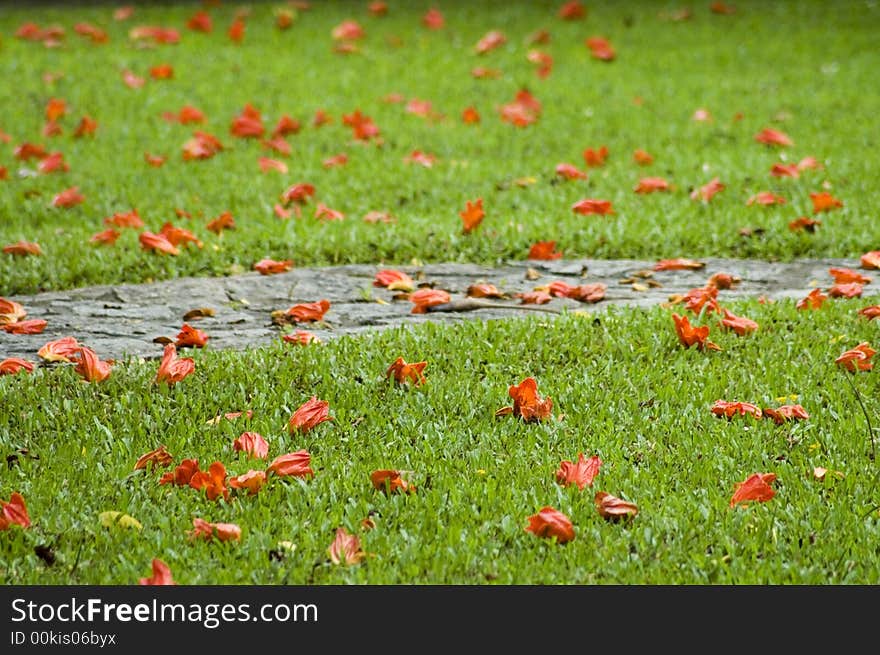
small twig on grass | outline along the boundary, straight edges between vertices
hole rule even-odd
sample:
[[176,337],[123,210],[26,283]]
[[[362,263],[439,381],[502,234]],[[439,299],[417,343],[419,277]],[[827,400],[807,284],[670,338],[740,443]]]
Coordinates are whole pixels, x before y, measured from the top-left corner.
[[538,311],[557,314],[563,313],[555,308],[546,307],[538,305],[526,304],[497,303],[469,298],[467,299],[457,300],[446,303],[430,306],[425,309],[429,312],[449,312],[447,313],[472,311],[480,309],[508,309]]
[[845,371],[843,374],[853,391],[857,401],[860,406],[866,421],[871,449],[871,453],[870,457],[871,461],[875,461],[876,457],[876,449],[873,434],[873,430],[868,412],[862,400],[861,395],[848,374]]

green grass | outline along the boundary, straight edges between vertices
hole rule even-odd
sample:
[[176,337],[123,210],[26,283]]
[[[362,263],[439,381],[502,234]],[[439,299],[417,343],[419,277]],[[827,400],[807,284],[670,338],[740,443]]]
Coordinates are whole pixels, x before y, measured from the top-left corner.
[[[556,2],[441,3],[447,27],[432,33],[419,22],[429,2],[391,3],[386,18],[370,17],[364,1],[317,3],[284,32],[274,28],[273,10],[284,3],[253,3],[243,44],[235,45],[225,35],[236,6],[213,8],[214,33],[192,33],[183,26],[200,4],[138,6],[134,19],[114,22],[111,6],[5,8],[0,11],[0,77],[16,81],[0,87],[0,128],[12,136],[10,144],[0,143],[0,166],[8,167],[10,180],[0,182],[0,245],[24,239],[41,243],[44,257],[0,256],[0,294],[12,295],[98,283],[133,282],[187,275],[220,275],[246,270],[264,256],[293,259],[298,266],[362,262],[495,261],[524,258],[533,241],[555,239],[566,257],[662,257],[720,255],[782,259],[804,256],[857,256],[880,245],[880,226],[875,219],[876,139],[868,127],[880,111],[880,97],[874,90],[880,8],[866,2],[737,2],[734,16],[716,16],[701,2],[690,21],[672,22],[662,16],[679,7],[663,2],[590,2],[585,21],[561,21]],[[99,248],[86,244],[108,215],[137,208],[153,232],[168,220],[193,230],[206,244],[171,259],[142,251],[131,229],[113,247]],[[248,102],[262,111],[269,130],[284,112],[304,122],[303,132],[290,138],[289,174],[259,173],[260,143],[230,136],[229,123]],[[182,162],[180,150],[193,128],[164,122],[159,114],[177,110],[191,103],[209,116],[204,129],[219,137],[227,149],[208,161]],[[318,200],[347,214],[344,221],[323,223],[313,219],[314,200],[300,220],[279,221],[271,209],[289,183],[314,183]],[[13,147],[28,140],[64,153],[70,172],[20,177],[19,169],[36,167],[13,159]],[[790,232],[787,222],[812,211],[809,194],[826,186],[845,203],[813,234]],[[527,87],[544,106],[539,122],[521,130],[501,121],[496,108]],[[582,150],[605,144],[612,153],[605,168],[591,169],[588,181],[561,182],[554,174],[555,164],[566,161],[583,168]],[[540,27],[550,31],[554,71],[542,81],[527,58],[526,37]],[[66,27],[64,46],[53,49],[12,37],[15,30],[27,20]],[[382,146],[355,144],[340,118],[357,108],[375,120],[385,141]],[[179,28],[180,44],[138,49],[127,36],[132,26],[154,24]],[[368,34],[355,55],[333,53],[331,28],[350,17],[359,20]],[[827,167],[788,181],[769,177],[769,168],[784,155],[791,161],[814,155]],[[433,124],[381,99],[391,92],[430,101],[447,119]],[[63,136],[43,138],[44,106],[51,96],[68,101]],[[458,211],[476,197],[483,197],[487,216],[477,232],[462,236]],[[612,200],[614,217],[578,216],[569,207],[585,196]],[[591,59],[583,40],[598,33],[610,39],[619,57],[610,64]],[[753,135],[767,125],[790,133],[796,146],[779,150],[753,142]],[[687,192],[717,175],[728,188],[707,205],[691,201]],[[664,176],[675,186],[671,193],[640,196],[632,190],[639,177]],[[54,193],[78,185],[87,202],[66,211],[49,206]],[[111,42],[96,47],[71,30],[81,20],[106,28]],[[481,58],[472,47],[489,29],[502,29],[509,41]],[[239,227],[218,237],[205,229],[206,221],[229,209]],[[789,203],[780,207],[746,206],[746,199],[762,189],[781,193]],[[71,131],[84,113],[99,121],[95,138],[72,139]],[[360,218],[370,210],[390,211],[399,219],[396,225],[366,225]],[[439,160],[430,170],[401,161],[415,149],[435,154]],[[175,66],[174,80],[149,80],[149,67],[165,62]],[[474,79],[469,72],[478,64],[504,71],[500,80]],[[461,124],[460,111],[473,104],[484,118],[478,127]],[[123,85],[120,72],[127,68],[148,80],[141,90]],[[343,151],[351,156],[347,167],[324,170],[322,160]],[[334,123],[316,130],[309,121],[319,107],[333,115]],[[163,168],[150,168],[142,161],[145,150],[169,157]],[[655,164],[641,168],[631,158],[637,147],[654,154]],[[716,120],[708,124],[690,120],[697,107],[709,108]],[[531,175],[537,181],[524,189],[510,181]],[[739,235],[742,227],[764,230],[750,239]],[[193,212],[192,221],[175,217],[177,207]],[[53,83],[43,81],[47,71],[65,74]]]
[[[245,353],[195,352],[196,372],[172,388],[152,385],[156,363],[119,362],[107,382],[87,385],[65,366],[1,378],[0,453],[20,456],[2,471],[1,499],[18,489],[27,501],[33,526],[0,534],[0,578],[6,584],[128,584],[148,575],[153,556],[169,564],[176,580],[184,584],[875,584],[880,490],[861,399],[873,424],[877,424],[878,378],[872,371],[851,375],[852,387],[833,361],[843,351],[876,337],[876,326],[855,313],[879,298],[830,302],[819,311],[798,312],[790,300],[763,306],[752,300],[729,305],[734,312],[757,320],[762,327],[750,338],[711,329],[722,352],[685,351],[676,340],[669,309],[611,309],[591,315],[419,326],[303,347],[277,346]],[[261,466],[232,451],[232,440],[247,429],[261,433],[270,442],[270,457],[304,448],[312,454],[313,480],[275,479],[256,496],[212,502],[193,489],[157,485],[159,474],[131,471],[137,457],[163,443],[175,457],[224,462],[231,475]],[[510,401],[506,389],[531,375],[554,402],[554,420],[533,424],[492,414]],[[792,401],[792,393],[810,414],[809,420],[781,425],[740,416],[727,422],[709,411],[715,399],[749,401],[768,408]],[[528,517],[547,504],[567,514],[575,525],[576,539],[562,546],[523,531]],[[599,455],[604,462],[592,488],[559,487],[553,475],[562,460],[575,460],[579,452]],[[757,471],[777,473],[773,500],[730,509],[734,485]],[[292,411],[313,395],[328,401],[333,418],[304,435],[288,435],[285,425]],[[369,558],[357,566],[331,565],[326,550],[338,526],[358,535]],[[241,543],[190,543],[186,536],[194,517],[241,526]],[[592,504],[599,489],[636,503],[640,514],[624,523],[605,522]],[[397,357],[428,363],[423,387],[398,386],[384,378],[385,368]],[[382,468],[400,469],[417,488],[415,494],[386,496],[371,487],[369,473]],[[110,510],[128,513],[143,524],[142,531],[102,528],[98,514]],[[252,410],[254,417],[210,426],[205,422],[222,412]],[[50,567],[36,557],[34,547],[49,546],[56,559]],[[297,547],[280,560],[269,558],[283,540]],[[812,478],[816,465],[830,469],[824,483]],[[372,514],[376,528],[365,532],[360,522]]]

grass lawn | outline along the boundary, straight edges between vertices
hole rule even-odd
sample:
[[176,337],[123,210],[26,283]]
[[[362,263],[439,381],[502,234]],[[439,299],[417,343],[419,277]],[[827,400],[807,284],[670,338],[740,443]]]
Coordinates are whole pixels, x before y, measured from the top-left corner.
[[[690,20],[674,21],[679,5],[659,2],[590,2],[584,20],[562,20],[556,2],[440,3],[445,27],[431,31],[420,22],[430,2],[390,3],[385,17],[371,15],[365,2],[331,2],[297,12],[290,28],[278,30],[274,13],[285,4],[254,2],[240,44],[226,36],[237,6],[211,8],[212,33],[193,32],[185,25],[201,4],[140,5],[127,21],[113,21],[113,6],[4,8],[0,13],[0,77],[16,81],[0,88],[0,128],[9,138],[0,151],[9,179],[0,182],[0,245],[27,240],[41,245],[43,257],[0,256],[0,290],[7,295],[99,283],[132,282],[186,275],[222,275],[248,269],[261,258],[292,259],[299,266],[358,262],[473,261],[484,263],[525,258],[534,242],[553,239],[565,256],[656,258],[719,255],[784,259],[800,256],[857,256],[880,245],[872,191],[876,175],[876,136],[866,128],[880,111],[880,96],[874,89],[880,9],[866,2],[737,2],[734,15],[712,14],[708,2],[694,4]],[[204,246],[189,245],[176,258],[142,250],[137,237],[142,230],[158,231],[167,221],[192,231]],[[281,220],[272,212],[286,188],[301,181],[316,188],[300,219]],[[541,103],[534,123],[519,127],[502,120],[499,110],[525,88]],[[103,219],[136,209],[145,227],[123,230],[114,246],[95,246],[88,238],[108,228]],[[17,160],[12,152],[25,142],[62,154],[70,170],[40,174],[37,159]],[[215,135],[225,148],[209,159],[184,160],[181,151],[196,129]],[[27,21],[67,29],[58,48],[12,36]],[[231,122],[249,104],[260,112],[264,138],[239,138],[230,133]],[[291,151],[287,157],[263,146],[283,114],[300,122],[301,131],[284,137]],[[334,52],[333,28],[355,19],[365,32],[350,55]],[[177,29],[180,43],[165,45],[128,37],[138,25]],[[377,137],[359,141],[342,119],[359,111],[380,129]],[[478,229],[463,235],[459,211],[481,197],[486,216]],[[611,201],[614,215],[577,215],[571,205],[585,197]],[[795,164],[811,156],[824,168],[801,170],[798,178],[770,176],[773,163]],[[611,62],[593,58],[584,41],[596,35],[609,39],[616,56]],[[67,112],[56,119],[61,135],[43,136],[51,98],[65,100]],[[207,122],[181,125],[161,118],[188,105],[201,110]],[[844,207],[815,216],[809,194],[826,190]],[[708,202],[693,201],[688,194],[716,177],[727,188]],[[794,146],[763,145],[753,138],[764,127],[783,131]],[[643,195],[632,191],[642,177],[663,177],[671,190]],[[52,207],[54,195],[75,185],[86,200],[69,208]],[[108,43],[96,44],[72,29],[79,22],[107,31]],[[475,45],[493,29],[505,35],[505,43],[481,55]],[[604,146],[610,151],[604,166],[588,167],[582,152]],[[553,58],[550,74],[542,78],[528,55],[535,50]],[[823,220],[815,232],[789,230],[788,223],[802,216]],[[229,211],[236,229],[212,233],[206,223]],[[571,163],[589,178],[568,180],[554,172],[558,163]],[[762,190],[783,197],[785,205],[746,204]],[[98,123],[94,135],[74,138],[76,127],[86,114]],[[345,214],[343,221],[314,218],[318,202]],[[289,172],[260,172],[260,156],[284,162]],[[437,157],[431,168],[403,161],[416,150]],[[398,222],[369,224],[361,219],[370,212],[390,213]],[[150,70],[165,63],[173,67],[172,79],[152,79]],[[324,169],[323,160],[345,153],[349,163]],[[145,163],[145,152],[168,158],[158,169]],[[464,124],[461,113],[472,106],[481,122]],[[123,83],[126,70],[145,82],[137,89]],[[654,157],[648,166],[633,161],[638,148]],[[333,122],[315,128],[313,118],[322,109]],[[500,77],[473,77],[476,67],[500,72]],[[549,33],[549,43],[528,43],[541,29]],[[707,109],[711,121],[693,120],[697,109]]]
[[[676,2],[590,2],[584,20],[560,19],[560,2],[391,2],[386,16],[371,15],[365,1],[320,3],[291,13],[289,28],[276,27],[284,3],[250,3],[240,43],[227,36],[237,6],[209,7],[214,29],[206,34],[186,27],[202,4],[136,6],[132,17],[115,21],[112,5],[0,9],[0,76],[0,142],[0,246],[37,242],[42,255],[0,254],[0,297],[88,285],[243,272],[265,257],[306,265],[523,260],[538,241],[553,241],[566,258],[857,257],[880,246],[874,199],[878,94],[874,89],[880,7],[867,2],[739,2],[730,16],[696,3],[685,21]],[[747,337],[721,330],[715,314],[687,315],[697,325],[709,325],[717,350],[682,347],[668,306],[401,329],[301,346],[282,344],[241,353],[194,350],[194,371],[173,385],[155,383],[158,362],[118,361],[106,381],[85,383],[70,364],[41,365],[31,374],[0,375],[0,498],[8,515],[13,492],[24,496],[31,524],[0,529],[0,582],[7,584],[137,584],[158,557],[181,584],[878,584],[880,464],[873,455],[879,384],[873,370],[848,373],[834,362],[844,352],[875,340],[876,324],[857,312],[880,301],[869,285],[863,298],[830,300],[816,311],[799,311],[790,299],[762,305],[757,299],[722,304],[761,326]],[[225,467],[228,497],[190,486],[158,483],[186,459]],[[257,494],[228,488],[229,479],[270,468],[276,457],[306,450],[313,475],[269,475]],[[721,418],[711,411],[716,400],[749,403],[763,410],[799,404],[809,417],[781,422],[745,415]],[[532,422],[495,412],[513,403],[508,389],[534,377],[546,416]],[[139,237],[170,223],[192,234],[175,256],[143,249]],[[602,460],[592,484],[562,486],[555,472],[581,454]],[[566,514],[573,526],[545,539],[524,529],[545,506]],[[327,402],[330,418],[305,431],[288,430],[292,415],[312,397]],[[240,539],[191,539],[195,519],[239,526]],[[388,380],[385,371],[398,358],[426,366],[424,384]],[[211,157],[184,159],[189,142],[196,130],[215,136],[223,147]],[[89,239],[135,209],[143,226],[121,227],[115,244],[97,245]],[[620,521],[602,517],[594,500],[600,491],[633,505]],[[269,445],[266,458],[250,458],[232,445],[244,432],[259,433]],[[302,125],[284,137],[289,156],[264,144],[285,114]],[[136,38],[139,25],[174,28],[179,44]],[[358,539],[339,566],[327,551],[342,529]],[[171,456],[164,467],[134,469],[139,457],[164,445]],[[577,214],[571,207],[584,198],[611,202],[611,215]],[[374,487],[372,475],[397,470],[410,492]],[[189,105],[203,112],[206,122],[186,125],[164,119]],[[584,42],[599,35],[611,42],[613,61],[596,58]],[[465,231],[460,211],[482,198],[483,221]],[[348,19],[361,24],[363,38],[334,40],[333,31]],[[767,127],[791,138],[791,145],[765,145],[754,138]],[[75,186],[85,199],[69,207],[52,206],[56,194]],[[495,29],[505,36],[498,47],[477,55],[474,46]],[[662,178],[670,188],[649,194],[633,191],[643,178]],[[428,29],[421,20],[434,3],[446,18],[442,29]],[[281,197],[297,182],[315,186],[302,203]],[[237,137],[230,128],[237,124],[264,128],[262,137]],[[735,503],[736,486],[750,479],[758,495]],[[716,177],[724,188],[699,200],[690,196]],[[62,156],[22,159],[25,143]],[[585,149],[609,149],[605,163],[589,165]],[[92,135],[73,136],[85,115],[98,123]],[[36,41],[13,36],[29,21],[38,24]],[[430,167],[404,160],[417,151],[437,157]],[[154,79],[150,69],[166,63],[174,69],[171,79]],[[556,170],[569,163],[587,176],[570,180]],[[811,229],[789,228],[801,216],[822,222]],[[821,192],[837,203],[822,210],[812,197]],[[748,202],[765,191],[785,203]],[[210,229],[228,211],[235,227]],[[362,220],[372,211],[391,216],[389,222]],[[462,121],[469,106],[481,116],[477,124]],[[160,167],[147,164],[144,153],[167,158]],[[327,167],[325,160],[343,153],[348,163]],[[635,162],[636,149],[651,154],[651,163]],[[345,214],[331,221],[320,205]],[[63,39],[44,30],[63,25]]]

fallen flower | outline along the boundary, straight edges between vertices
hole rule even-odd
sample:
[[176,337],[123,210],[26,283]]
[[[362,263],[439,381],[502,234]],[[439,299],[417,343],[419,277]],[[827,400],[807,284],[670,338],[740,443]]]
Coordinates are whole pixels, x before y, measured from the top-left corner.
[[192,347],[201,348],[205,346],[210,337],[205,332],[191,326],[187,323],[184,323],[181,328],[174,344],[177,348]]
[[370,475],[371,483],[374,488],[389,494],[394,493],[414,493],[417,489],[403,478],[398,470],[375,470]]
[[12,525],[18,525],[23,528],[27,528],[31,525],[31,521],[27,511],[25,500],[21,494],[17,492],[13,492],[10,497],[10,501],[0,501],[0,531],[4,531]]
[[305,449],[282,455],[275,458],[267,468],[266,473],[273,473],[278,476],[309,477],[314,477],[314,472],[310,467],[310,454]]
[[636,504],[631,502],[625,501],[606,492],[600,491],[594,495],[594,503],[600,516],[608,520],[616,520],[634,517],[638,514],[639,510]]
[[86,382],[100,382],[106,380],[111,375],[111,362],[100,360],[94,350],[81,345],[77,352],[78,358],[73,360],[77,363],[74,371],[81,376]]
[[366,553],[362,550],[359,537],[349,533],[341,527],[336,530],[335,538],[328,548],[328,554],[333,564],[355,565],[359,563],[366,557]]
[[290,433],[297,431],[303,433],[307,432],[323,422],[333,420],[333,417],[329,416],[329,402],[317,398],[317,396],[312,396],[309,400],[302,404],[291,416],[288,422],[288,429]]
[[35,256],[39,256],[43,254],[42,250],[38,243],[21,240],[15,243],[7,245],[2,248],[2,253],[19,256],[26,256],[30,255]]
[[161,560],[154,558],[152,561],[152,576],[148,578],[140,578],[139,585],[177,585],[174,581],[169,567]]
[[571,520],[564,514],[551,506],[545,506],[537,513],[528,518],[529,524],[525,527],[525,531],[530,532],[539,537],[546,538],[555,539],[557,543],[565,543],[575,538],[575,532]]
[[753,403],[743,402],[731,402],[719,399],[715,401],[710,411],[717,417],[731,419],[737,415],[744,416],[749,415],[757,419],[762,418],[762,409]]
[[752,501],[760,502],[764,502],[768,501],[774,497],[777,492],[769,485],[777,479],[777,475],[773,473],[755,473],[744,481],[736,484],[734,493],[729,504],[731,508],[741,503],[745,504]]
[[265,459],[268,455],[269,446],[264,437],[257,432],[244,432],[233,441],[233,450],[243,452],[254,458]]
[[413,290],[415,286],[413,279],[407,274],[397,270],[391,269],[384,269],[377,272],[374,277],[373,286],[391,290],[409,292]]
[[655,271],[680,270],[698,270],[705,267],[705,263],[696,260],[684,258],[676,258],[672,259],[664,259],[660,260],[654,264],[653,269]]
[[21,358],[12,357],[0,361],[0,375],[11,375],[16,374],[22,371],[29,373],[33,372],[34,364]]
[[786,405],[780,406],[774,409],[770,408],[763,409],[763,417],[772,419],[778,425],[782,424],[788,421],[795,420],[807,420],[810,416],[800,404]]
[[559,468],[555,474],[557,483],[564,487],[575,483],[581,491],[587,486],[592,486],[594,478],[598,474],[602,461],[597,454],[585,460],[583,453],[578,453],[577,463],[565,460],[561,462]]
[[231,540],[240,541],[241,537],[241,529],[238,525],[230,523],[210,523],[200,518],[193,518],[193,530],[187,533],[190,540],[201,539],[206,541],[210,541],[215,538],[222,542]]
[[409,381],[417,386],[425,382],[426,378],[423,372],[427,364],[426,361],[415,363],[408,363],[404,361],[402,357],[399,357],[387,368],[385,376],[387,378],[393,377],[396,382],[401,384]]
[[737,335],[742,336],[755,332],[759,327],[758,323],[753,320],[735,315],[726,308],[723,308],[723,316],[720,320],[721,325],[734,331]]
[[216,500],[221,496],[228,500],[229,496],[229,492],[226,486],[226,479],[227,475],[225,467],[222,462],[216,461],[209,466],[208,472],[199,470],[195,471],[189,481],[189,486],[198,491],[204,491],[207,498],[212,501]]
[[764,128],[754,136],[754,141],[767,145],[786,146],[790,146],[794,145],[793,141],[788,135],[783,132],[769,128]]
[[427,288],[423,288],[409,294],[409,301],[413,303],[413,307],[411,311],[412,314],[426,313],[430,307],[448,303],[452,300],[448,292],[442,290]]
[[797,301],[796,306],[797,310],[816,310],[820,309],[822,305],[829,297],[818,288],[814,288],[807,296]]
[[877,351],[872,348],[868,342],[862,342],[854,348],[846,351],[839,356],[834,362],[852,373],[858,370],[864,371],[871,370],[874,364],[870,361]]
[[499,409],[494,415],[501,416],[511,413],[525,422],[538,422],[551,417],[553,402],[550,397],[541,398],[537,392],[537,383],[534,378],[528,377],[518,385],[509,385],[508,394],[514,401],[513,406]]
[[821,192],[817,193],[810,193],[809,196],[813,204],[813,213],[816,214],[822,212],[826,212],[835,209],[843,207],[843,202],[827,192]]
[[28,319],[10,323],[0,324],[0,329],[10,334],[39,334],[43,332],[48,324],[46,320],[42,319]]
[[283,273],[289,271],[293,266],[293,260],[274,260],[269,258],[265,258],[253,264],[253,269],[260,273],[262,275],[270,275]]
[[463,233],[468,234],[477,228],[481,223],[485,215],[483,208],[483,198],[479,198],[474,201],[467,200],[465,209],[459,212],[463,225]]
[[297,323],[302,322],[314,322],[321,321],[326,313],[330,308],[331,304],[326,298],[316,302],[296,304],[292,306],[285,312],[285,316],[290,320]]
[[167,450],[165,445],[160,445],[159,447],[140,456],[134,465],[133,470],[146,469],[150,464],[153,467],[167,467],[172,463],[173,459],[171,455]]
[[722,349],[718,345],[708,340],[709,326],[704,326],[696,327],[691,325],[687,316],[683,316],[673,313],[672,316],[675,326],[676,333],[681,343],[687,348],[696,345],[698,350],[702,350],[707,349],[720,351]]
[[49,341],[40,348],[37,354],[43,360],[49,362],[60,362],[71,363],[75,361],[75,355],[78,353],[81,346],[74,337],[64,337],[57,340]]
[[170,343],[165,345],[162,359],[158,368],[154,383],[165,383],[168,385],[172,385],[182,380],[194,372],[195,368],[195,361],[191,358],[178,358],[176,348],[174,344]]
[[243,474],[228,479],[229,486],[234,489],[247,491],[248,495],[254,495],[258,493],[260,489],[264,486],[267,480],[266,472],[261,470],[251,470]]

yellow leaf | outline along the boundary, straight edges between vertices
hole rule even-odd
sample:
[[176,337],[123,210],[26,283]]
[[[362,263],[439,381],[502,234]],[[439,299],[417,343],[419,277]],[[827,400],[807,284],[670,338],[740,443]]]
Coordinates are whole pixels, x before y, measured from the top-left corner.
[[383,299],[381,298],[376,298],[375,301],[378,304],[384,305],[388,305],[389,303]]
[[99,518],[100,522],[103,527],[112,528],[117,527],[121,528],[141,530],[143,526],[141,523],[129,515],[115,510],[112,510],[99,513]]

